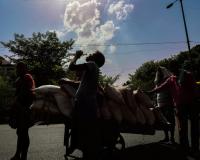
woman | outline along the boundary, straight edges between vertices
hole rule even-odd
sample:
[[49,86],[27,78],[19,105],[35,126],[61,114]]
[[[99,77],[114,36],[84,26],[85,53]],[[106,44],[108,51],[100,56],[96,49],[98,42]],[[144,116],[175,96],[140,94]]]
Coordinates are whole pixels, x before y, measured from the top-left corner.
[[13,109],[14,110],[16,110],[17,124],[17,138],[18,136],[17,143],[17,149],[15,154],[14,157],[11,158],[11,160],[27,160],[27,156],[29,145],[29,136],[28,132],[30,125],[30,108],[29,108],[32,103],[34,96],[33,90],[35,87],[35,83],[31,74],[29,73],[28,72],[26,64],[22,62],[19,62],[16,67],[16,72],[18,77],[16,81],[16,103]]

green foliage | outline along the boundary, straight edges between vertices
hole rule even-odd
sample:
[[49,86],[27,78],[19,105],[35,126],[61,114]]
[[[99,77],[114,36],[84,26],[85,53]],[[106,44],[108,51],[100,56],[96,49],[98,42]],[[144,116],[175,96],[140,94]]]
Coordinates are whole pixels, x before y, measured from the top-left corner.
[[5,78],[1,76],[0,77],[0,90],[2,91],[6,90],[4,89],[7,88],[9,85]]
[[55,84],[61,78],[65,76],[65,72],[63,68],[63,66],[67,61],[67,54],[70,49],[72,49],[72,46],[74,42],[73,40],[65,41],[61,42],[57,37],[56,33],[54,32],[48,32],[44,33],[33,33],[31,38],[26,38],[23,34],[19,35],[20,34],[14,34],[14,40],[10,40],[9,42],[1,42],[2,45],[7,48],[12,52],[15,54],[9,57],[10,60],[15,63],[19,61],[23,61],[26,63],[33,74],[37,85],[48,84]]
[[104,75],[100,75],[99,80],[100,85],[103,87],[105,87],[107,85],[112,85],[119,79],[120,75],[117,75],[113,77],[111,76]]
[[[140,88],[143,89],[150,88],[150,86],[152,86],[154,80],[156,69],[158,64],[153,61],[149,61],[151,62],[147,62],[142,65],[142,66],[137,69],[134,75],[130,74],[129,73],[129,78],[128,83],[127,81],[125,85],[130,85],[128,86],[134,89]],[[145,82],[147,83],[144,83]]]
[[0,76],[0,98],[1,96],[0,101],[0,111],[3,107],[7,107],[11,102],[14,98],[14,91],[12,86],[6,78],[7,77]]
[[200,45],[198,45],[191,49],[191,54],[188,53],[190,52],[182,52],[179,54],[175,56],[165,59],[155,62],[154,61],[150,61],[143,64],[142,65],[142,66],[138,68],[134,74],[129,74],[129,78],[127,82],[123,85],[127,85],[130,87],[134,89],[140,88],[144,90],[149,90],[153,88],[154,87],[154,83],[153,83],[155,76],[156,70],[158,66],[159,65],[167,68],[173,73],[177,76],[179,76],[180,70],[185,60],[189,60],[192,68],[193,73],[197,81],[199,81],[200,79]]

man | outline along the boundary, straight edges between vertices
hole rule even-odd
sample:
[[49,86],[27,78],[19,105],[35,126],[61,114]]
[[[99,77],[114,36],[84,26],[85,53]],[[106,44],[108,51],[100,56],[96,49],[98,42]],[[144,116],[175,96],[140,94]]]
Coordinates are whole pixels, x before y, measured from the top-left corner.
[[96,160],[98,155],[100,144],[98,136],[97,117],[97,93],[99,73],[99,68],[103,66],[105,62],[105,58],[103,54],[101,52],[97,51],[87,57],[86,58],[86,63],[80,64],[76,64],[77,60],[83,55],[83,51],[77,51],[75,56],[71,62],[69,66],[69,69],[73,71],[77,71],[82,73],[81,75],[80,84],[76,93],[75,98],[75,107],[74,116],[73,114],[74,121],[73,125],[72,132],[74,131],[75,134],[77,139],[78,145],[83,152],[83,157],[88,160]]
[[17,124],[17,137],[18,135],[17,142],[17,149],[15,154],[13,158],[10,159],[12,160],[27,160],[27,155],[29,144],[29,136],[28,131],[30,123],[30,112],[29,108],[32,102],[33,98],[34,95],[33,90],[35,87],[35,83],[32,77],[28,72],[26,64],[22,62],[19,62],[16,67],[16,73],[18,77],[16,81],[16,100],[14,108],[16,108],[13,110],[16,110]]
[[175,143],[174,135],[175,129],[175,108],[178,104],[178,100],[179,88],[176,82],[176,76],[174,75],[165,68],[166,67],[159,66],[157,72],[156,71],[156,76],[154,81],[156,85],[156,87],[150,92],[152,93],[156,92],[157,94],[157,105],[167,120],[171,124],[169,129],[170,133],[170,139],[169,137],[167,128],[164,128],[164,130],[165,138],[159,142],[166,142]]
[[[180,77],[179,76],[180,94],[180,105],[178,109],[178,118],[180,125],[179,133],[180,139],[180,143],[185,150],[187,151],[191,151],[192,155],[197,155],[199,152],[199,126],[198,107],[196,101],[197,103],[197,85],[195,81],[194,77],[191,71],[191,65],[189,61],[185,61],[181,70]],[[191,126],[191,150],[189,150],[188,130],[188,121],[190,118]]]

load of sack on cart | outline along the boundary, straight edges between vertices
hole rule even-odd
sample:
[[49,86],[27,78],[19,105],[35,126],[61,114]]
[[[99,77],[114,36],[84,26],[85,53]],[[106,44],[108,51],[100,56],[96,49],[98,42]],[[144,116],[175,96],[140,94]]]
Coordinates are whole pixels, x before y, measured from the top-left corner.
[[[106,120],[114,120],[121,126],[128,124],[129,128],[135,129],[146,128],[150,127],[156,129],[160,128],[161,129],[163,125],[169,124],[166,119],[161,112],[158,107],[154,106],[152,101],[149,96],[139,89],[133,90],[127,87],[119,87],[107,85],[97,92],[100,97],[101,102],[98,106],[98,118]],[[74,107],[74,98],[77,88],[73,86],[73,81],[68,80],[60,86],[52,85],[44,85],[39,87],[34,90],[36,95],[32,105],[31,104],[31,109],[34,120],[42,122],[46,124],[50,124],[53,118],[61,116],[71,120]]]

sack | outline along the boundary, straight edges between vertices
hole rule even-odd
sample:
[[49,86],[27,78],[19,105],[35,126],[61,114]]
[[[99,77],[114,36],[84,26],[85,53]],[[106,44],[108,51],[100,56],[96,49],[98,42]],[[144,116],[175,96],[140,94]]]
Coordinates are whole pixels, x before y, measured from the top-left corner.
[[138,109],[138,103],[137,105],[135,97],[131,89],[127,88],[122,88],[121,87],[120,92],[122,95],[126,104],[129,108],[132,113],[135,114],[136,112],[137,107]]
[[122,122],[123,116],[121,112],[121,110],[119,104],[112,100],[107,100],[107,106],[112,116],[118,123],[119,124]]
[[64,116],[69,117],[71,118],[72,114],[72,111],[74,107],[72,101],[72,99],[66,94],[65,93],[61,94],[60,93],[58,94],[54,94],[55,100],[56,98],[57,105],[59,110]]
[[147,95],[139,89],[137,90],[136,90],[132,93],[134,94],[136,99],[138,103],[139,104],[140,104],[145,107],[150,108],[154,107],[153,106],[153,103],[151,99],[150,99],[148,95]]
[[104,100],[102,106],[100,107],[98,107],[98,112],[100,113],[97,113],[101,116],[98,116],[105,120],[109,120],[113,118],[112,117],[111,113],[108,108],[107,101]]
[[43,85],[39,87],[34,89],[34,91],[36,94],[36,95],[40,94],[38,95],[51,94],[51,95],[57,93],[62,92],[60,88],[60,86],[52,85]]
[[75,97],[76,91],[77,90],[68,84],[63,84],[62,86],[61,84],[61,89],[65,91],[70,97]]
[[146,122],[146,124],[151,125],[153,125],[155,123],[156,119],[154,114],[153,111],[148,108],[145,107],[141,105],[140,108],[142,111],[144,115]]
[[104,89],[104,94],[105,92],[106,98],[107,96],[109,100],[110,99],[120,104],[124,105],[125,103],[122,95],[119,90],[120,89],[118,89],[113,86],[111,86],[107,85]]
[[136,115],[135,113],[136,119],[137,124],[141,125],[145,125],[146,121],[145,117],[141,109],[138,107],[136,110]]

